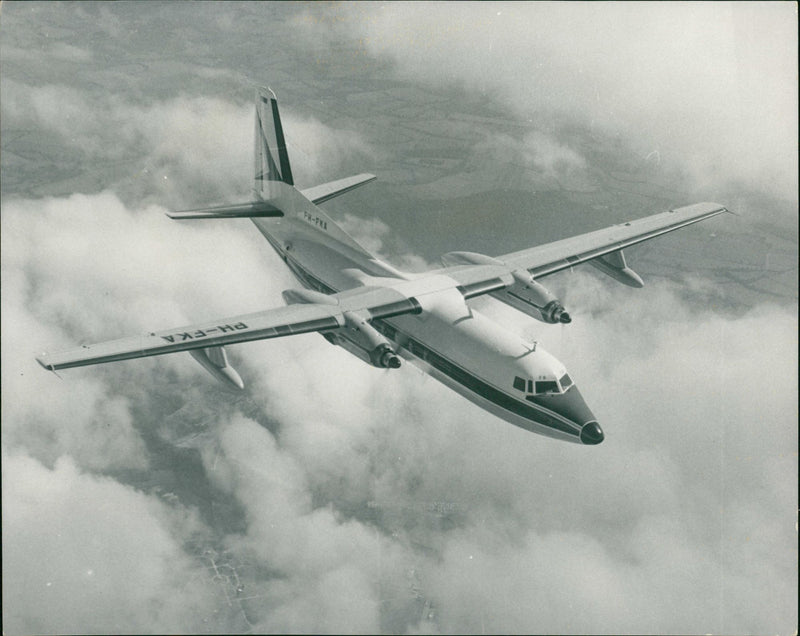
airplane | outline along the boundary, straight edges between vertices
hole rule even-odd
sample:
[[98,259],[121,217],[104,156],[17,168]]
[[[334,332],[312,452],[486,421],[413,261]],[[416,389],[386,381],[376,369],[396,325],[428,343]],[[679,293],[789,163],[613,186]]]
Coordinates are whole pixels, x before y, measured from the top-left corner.
[[241,390],[245,384],[229,361],[225,347],[231,344],[315,332],[376,368],[395,369],[406,359],[477,405],[516,426],[548,437],[591,446],[604,441],[603,431],[564,365],[536,342],[531,342],[470,307],[470,300],[486,294],[545,324],[568,324],[572,319],[560,301],[539,281],[546,277],[586,262],[625,285],[642,288],[643,280],[628,266],[622,249],[729,211],[719,203],[697,203],[557,241],[494,257],[462,250],[441,256],[443,267],[421,274],[405,273],[378,259],[347,234],[319,205],[376,179],[375,175],[363,173],[302,190],[295,188],[276,97],[270,89],[256,89],[254,200],[246,203],[167,213],[172,220],[249,218],[303,287],[282,291],[285,306],[81,347],[36,357],[44,369],[53,370],[187,351],[219,381]]

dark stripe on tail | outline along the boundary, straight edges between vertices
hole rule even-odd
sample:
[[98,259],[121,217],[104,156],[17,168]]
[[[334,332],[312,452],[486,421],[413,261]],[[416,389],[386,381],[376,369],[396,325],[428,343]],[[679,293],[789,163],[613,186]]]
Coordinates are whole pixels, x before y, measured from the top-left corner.
[[279,156],[280,159],[282,180],[289,185],[293,185],[293,177],[290,165],[280,118],[279,114],[277,101],[273,99],[272,104],[273,119],[275,126],[275,130]]

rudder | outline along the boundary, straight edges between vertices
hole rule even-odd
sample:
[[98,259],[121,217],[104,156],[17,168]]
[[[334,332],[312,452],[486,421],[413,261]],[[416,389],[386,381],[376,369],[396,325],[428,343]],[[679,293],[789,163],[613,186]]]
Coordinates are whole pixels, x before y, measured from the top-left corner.
[[268,200],[277,196],[280,188],[276,183],[283,183],[293,186],[294,182],[278,109],[277,99],[271,89],[261,87],[257,89],[256,104],[254,172],[254,189],[263,199]]

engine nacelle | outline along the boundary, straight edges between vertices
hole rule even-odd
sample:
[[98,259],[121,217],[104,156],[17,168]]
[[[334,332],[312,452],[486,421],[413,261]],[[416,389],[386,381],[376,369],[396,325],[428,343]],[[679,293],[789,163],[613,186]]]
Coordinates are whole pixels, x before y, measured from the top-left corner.
[[389,341],[383,336],[365,319],[351,312],[344,312],[346,327],[322,334],[331,343],[340,346],[360,359],[377,368],[399,368],[401,364],[401,359],[394,351]]
[[504,289],[491,293],[492,296],[522,312],[543,322],[552,324],[561,323],[571,323],[571,317],[560,302],[552,293],[526,273],[513,272],[514,284]]

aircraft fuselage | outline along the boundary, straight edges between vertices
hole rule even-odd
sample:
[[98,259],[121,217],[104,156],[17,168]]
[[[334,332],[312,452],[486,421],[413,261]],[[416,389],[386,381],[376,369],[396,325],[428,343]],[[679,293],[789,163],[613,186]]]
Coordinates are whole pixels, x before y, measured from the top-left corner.
[[[444,274],[420,277],[400,272],[368,254],[352,249],[321,232],[318,224],[294,218],[252,220],[304,288],[327,295],[372,285],[393,288],[420,305],[421,313],[373,320],[371,326],[392,344],[395,352],[482,408],[521,428],[558,439],[585,444],[597,444],[603,440],[603,434],[595,418],[561,363],[538,344],[529,342],[470,307],[451,279]],[[323,336],[358,355],[357,343],[346,328]]]

